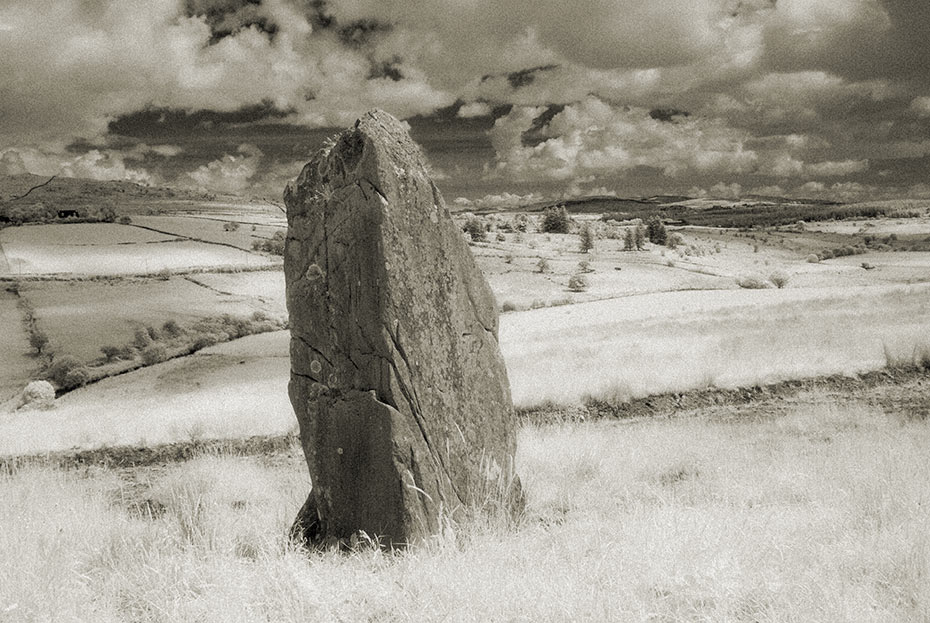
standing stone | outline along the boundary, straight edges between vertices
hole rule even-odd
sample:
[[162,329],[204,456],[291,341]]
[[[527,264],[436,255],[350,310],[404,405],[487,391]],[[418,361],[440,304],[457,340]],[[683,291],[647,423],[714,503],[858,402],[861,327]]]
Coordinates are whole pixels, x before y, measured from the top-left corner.
[[287,301],[291,326],[291,378],[288,392],[299,422],[302,444],[312,479],[312,491],[295,524],[295,531],[311,545],[350,539],[360,531],[390,546],[401,546],[440,531],[442,518],[453,518],[491,498],[507,512],[521,511],[524,497],[514,470],[515,423],[507,375],[497,342],[498,320],[494,298],[430,176],[422,154],[399,121],[383,111],[369,112],[313,158],[285,191],[288,225],[285,258]]

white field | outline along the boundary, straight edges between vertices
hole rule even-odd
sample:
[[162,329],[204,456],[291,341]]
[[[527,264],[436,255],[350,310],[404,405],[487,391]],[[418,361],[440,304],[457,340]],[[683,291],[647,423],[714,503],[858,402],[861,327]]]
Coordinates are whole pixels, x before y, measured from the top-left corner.
[[202,273],[189,277],[197,282],[202,283],[219,292],[227,293],[234,296],[247,297],[259,301],[265,309],[277,313],[286,314],[285,293],[285,283],[283,271],[253,271],[236,273]]
[[283,434],[296,428],[296,421],[287,396],[289,363],[286,331],[251,336],[205,349],[195,354],[106,379],[63,396],[54,410],[0,414],[0,454],[19,454],[68,449],[134,444],[148,445],[200,438],[234,438],[265,434]]
[[[286,229],[286,222],[283,218],[268,222],[267,218],[256,219],[249,215],[224,214],[207,216],[134,216],[132,222],[135,224],[170,233],[179,236],[217,243],[233,245],[247,251],[251,250],[253,241],[264,238],[269,238],[277,231]],[[241,223],[236,231],[227,231],[223,228],[230,222]]]
[[153,273],[164,269],[173,270],[222,266],[255,267],[276,263],[272,258],[225,246],[181,240],[128,225],[102,224],[40,225],[0,229],[0,241],[8,266],[8,276],[59,274],[84,275],[119,275]]
[[[886,351],[905,360],[916,344],[930,344],[930,284],[831,290],[808,289],[707,291],[662,293],[504,314],[501,318],[500,341],[516,406],[531,407],[547,402],[573,406],[590,397],[616,401],[653,394],[712,386],[730,387],[834,373],[847,374],[877,369],[886,365]],[[187,438],[189,429],[209,438],[281,433],[293,426],[295,420],[285,392],[289,374],[287,331],[253,336],[172,361],[110,379],[65,395],[52,412],[0,414],[0,455],[102,445],[164,442]]]
[[506,314],[501,318],[500,343],[507,363],[515,404],[529,406],[549,401],[572,405],[588,396],[622,399],[710,386],[731,387],[835,373],[847,374],[880,368],[886,364],[884,346],[896,352],[930,341],[930,285],[859,288],[707,291],[662,293]]
[[526,517],[514,527],[500,520],[449,525],[442,537],[397,555],[371,549],[310,554],[287,547],[283,537],[310,487],[298,451],[287,461],[218,456],[130,472],[89,469],[65,472],[33,467],[0,475],[0,619],[12,621],[278,621],[452,621],[785,622],[925,623],[930,612],[930,472],[928,423],[897,418],[863,403],[840,405],[813,393],[778,417],[702,415],[627,423],[609,422],[524,429],[519,436],[517,463],[527,497]]

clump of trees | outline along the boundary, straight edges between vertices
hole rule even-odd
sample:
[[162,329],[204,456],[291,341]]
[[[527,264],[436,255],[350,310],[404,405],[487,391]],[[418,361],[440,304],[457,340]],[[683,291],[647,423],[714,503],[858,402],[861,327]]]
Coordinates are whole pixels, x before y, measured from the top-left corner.
[[284,255],[285,241],[285,233],[282,229],[274,232],[271,238],[252,241],[252,250],[283,256]]
[[569,233],[571,226],[571,220],[565,206],[553,206],[545,210],[540,228],[543,233]]
[[646,228],[649,241],[657,245],[665,245],[667,241],[668,236],[666,228],[661,219],[657,216],[652,216],[647,222]]

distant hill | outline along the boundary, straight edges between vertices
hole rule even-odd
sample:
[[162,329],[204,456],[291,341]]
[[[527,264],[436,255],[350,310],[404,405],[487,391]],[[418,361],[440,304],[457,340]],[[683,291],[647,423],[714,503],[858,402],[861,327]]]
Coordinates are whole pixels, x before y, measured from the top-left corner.
[[98,211],[104,208],[113,208],[119,215],[180,210],[209,210],[211,206],[228,208],[236,204],[253,208],[265,204],[229,195],[220,195],[170,187],[147,186],[127,181],[103,181],[79,178],[55,177],[49,181],[50,177],[23,174],[11,176],[0,176],[0,212],[29,207],[41,204],[52,212],[69,211]]

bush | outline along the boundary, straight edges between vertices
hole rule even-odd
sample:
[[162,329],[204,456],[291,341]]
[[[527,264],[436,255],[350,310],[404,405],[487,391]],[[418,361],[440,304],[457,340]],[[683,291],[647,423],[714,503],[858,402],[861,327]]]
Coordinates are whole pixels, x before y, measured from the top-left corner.
[[645,245],[646,233],[646,228],[641,224],[635,227],[633,235],[634,239],[634,243],[636,250],[643,250]]
[[667,231],[661,219],[657,216],[652,216],[647,222],[646,231],[649,241],[658,245],[664,245],[667,240]]
[[155,276],[159,279],[165,281],[169,281],[172,275],[172,271],[168,268],[164,268],[157,272]]
[[737,285],[742,288],[749,289],[764,289],[768,287],[767,283],[759,277],[754,275],[750,275],[737,278]]
[[586,260],[583,260],[578,263],[578,271],[581,273],[589,273],[594,271],[590,266],[590,262]]
[[165,345],[158,343],[153,343],[141,351],[142,360],[145,365],[153,365],[165,361],[168,357]]
[[270,239],[265,239],[253,241],[252,246],[252,250],[269,253],[275,255],[284,256],[285,240],[285,234],[283,230],[279,230],[274,233]]
[[545,273],[549,271],[550,267],[548,261],[544,258],[540,258],[537,264],[537,272],[541,273]]
[[237,222],[226,222],[223,227],[224,231],[229,232],[235,232],[240,228],[240,224]]
[[49,340],[48,336],[42,330],[34,329],[29,335],[29,342],[31,347],[35,350],[37,355],[41,355],[47,351]]
[[568,283],[568,288],[574,292],[582,292],[587,290],[590,285],[586,276],[582,274],[576,274],[571,276]]
[[682,236],[676,233],[668,235],[665,244],[670,249],[674,249],[683,244],[684,240]]
[[769,278],[770,282],[775,285],[779,289],[784,288],[787,284],[789,280],[789,276],[785,273],[780,271],[778,271],[771,274]]
[[820,262],[820,258],[815,254],[811,254],[807,256],[806,261],[809,263],[816,263]]
[[68,356],[56,357],[45,371],[45,379],[51,382],[60,389],[67,389],[66,380],[70,372],[75,369],[82,366],[75,358]]
[[516,304],[511,301],[505,301],[502,305],[501,312],[509,312],[516,311],[518,308]]
[[128,225],[132,223],[132,221],[130,217],[126,215],[125,215],[118,217],[117,221],[119,224]]
[[541,231],[545,233],[568,233],[571,225],[571,220],[564,206],[553,206],[544,211],[541,227]]
[[85,366],[78,366],[71,369],[64,375],[62,389],[69,389],[86,386],[90,379],[90,372]]
[[151,345],[153,340],[148,330],[144,327],[140,327],[135,330],[134,334],[133,345],[136,349],[141,351]]
[[179,336],[183,332],[177,322],[173,320],[167,320],[162,326],[162,333],[169,338],[174,338]]
[[469,235],[472,241],[485,241],[487,238],[487,229],[484,223],[476,217],[473,217],[466,220],[463,226],[463,231]]

